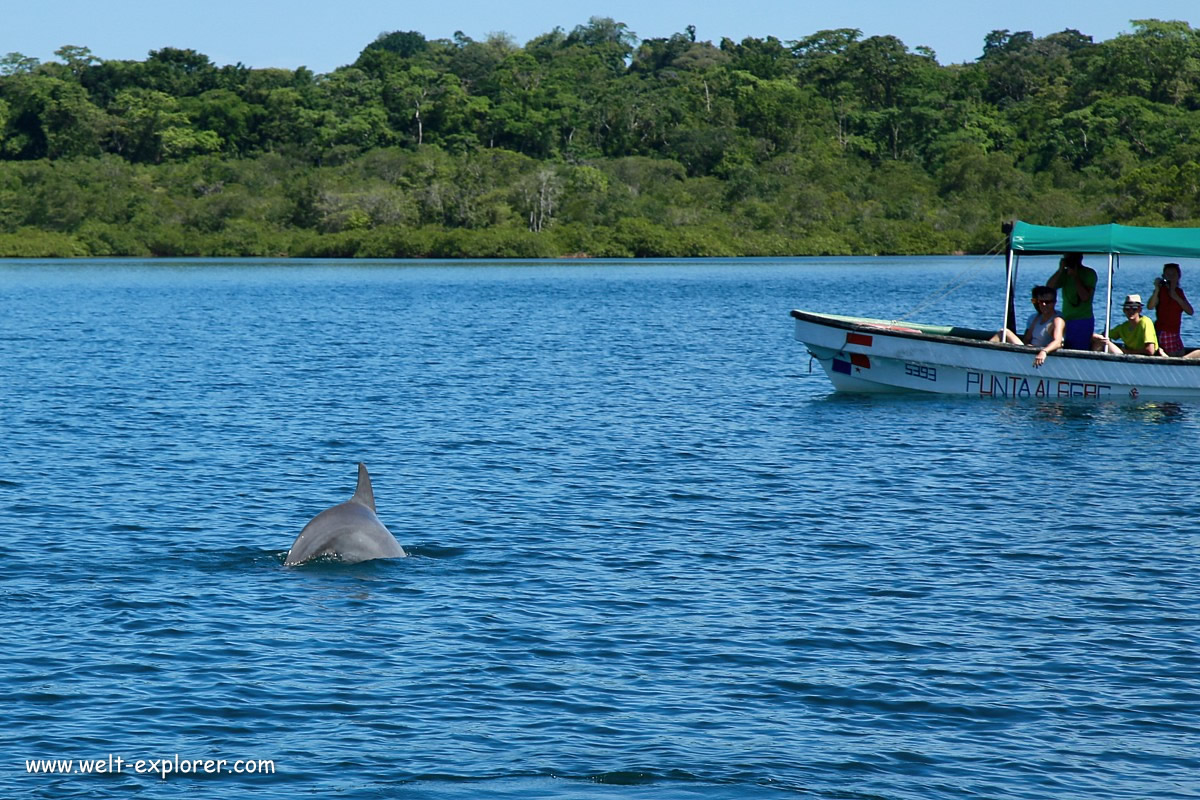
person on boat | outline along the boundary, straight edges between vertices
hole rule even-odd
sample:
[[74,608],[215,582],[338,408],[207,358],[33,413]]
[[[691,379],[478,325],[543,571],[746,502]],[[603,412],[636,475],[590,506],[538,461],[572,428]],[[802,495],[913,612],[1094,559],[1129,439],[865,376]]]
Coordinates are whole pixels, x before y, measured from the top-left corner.
[[1155,327],[1160,349],[1169,356],[1184,356],[1187,351],[1180,336],[1182,314],[1194,315],[1194,310],[1180,285],[1181,271],[1178,263],[1167,263],[1163,266],[1161,278],[1155,280],[1155,289],[1147,300],[1146,307],[1156,311]]
[[1031,301],[1036,310],[1029,316],[1024,334],[1020,337],[1007,328],[993,336],[989,341],[1032,346],[1039,348],[1033,363],[1034,367],[1040,367],[1044,362],[1048,354],[1063,347],[1063,337],[1066,323],[1055,308],[1057,294],[1055,290],[1047,286],[1035,286],[1032,291]]
[[[1122,308],[1128,320],[1110,329],[1107,337],[1094,333],[1092,349],[1115,354],[1157,355],[1159,346],[1154,326],[1150,320],[1141,313],[1143,306],[1140,294],[1131,294],[1126,297]],[[1114,338],[1122,341],[1121,348],[1112,342]]]
[[1083,264],[1081,253],[1067,253],[1060,259],[1059,268],[1047,281],[1046,285],[1054,289],[1061,289],[1063,294],[1062,316],[1066,323],[1065,348],[1087,350],[1092,344],[1095,326],[1092,302],[1097,282],[1097,273]]

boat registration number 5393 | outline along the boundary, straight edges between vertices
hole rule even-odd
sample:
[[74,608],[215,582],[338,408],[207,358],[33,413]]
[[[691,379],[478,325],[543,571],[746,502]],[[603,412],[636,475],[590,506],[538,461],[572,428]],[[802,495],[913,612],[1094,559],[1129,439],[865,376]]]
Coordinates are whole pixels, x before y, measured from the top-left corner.
[[905,367],[906,375],[920,379],[936,382],[937,378],[937,371],[935,367],[910,362],[906,362]]

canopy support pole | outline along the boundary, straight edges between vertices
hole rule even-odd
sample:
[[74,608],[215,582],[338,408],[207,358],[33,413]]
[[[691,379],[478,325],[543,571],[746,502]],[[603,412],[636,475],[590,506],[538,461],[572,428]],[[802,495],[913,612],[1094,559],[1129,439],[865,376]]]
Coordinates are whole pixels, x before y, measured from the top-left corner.
[[1015,283],[1018,261],[1011,246],[1011,238],[1007,252],[1006,265],[1006,289],[1004,305],[1004,311],[1002,325],[1000,329],[1002,338],[1004,331],[1010,328],[1011,316],[1013,312],[1013,287]]
[[1107,294],[1105,324],[1101,334],[1107,336],[1111,326],[1112,290],[1113,286],[1114,264],[1114,257],[1112,253],[1108,253],[1108,271]]

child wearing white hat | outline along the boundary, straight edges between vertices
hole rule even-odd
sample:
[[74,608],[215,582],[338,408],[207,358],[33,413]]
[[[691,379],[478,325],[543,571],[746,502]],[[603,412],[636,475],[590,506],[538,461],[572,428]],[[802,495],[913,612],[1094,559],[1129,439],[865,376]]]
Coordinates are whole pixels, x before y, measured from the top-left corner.
[[[1143,303],[1139,294],[1129,294],[1125,299],[1122,309],[1127,318],[1125,322],[1115,326],[1109,331],[1107,337],[1094,333],[1092,349],[1117,354],[1148,355],[1157,355],[1159,347],[1155,327],[1150,319],[1142,314]],[[1113,339],[1121,340],[1122,346],[1115,345]]]

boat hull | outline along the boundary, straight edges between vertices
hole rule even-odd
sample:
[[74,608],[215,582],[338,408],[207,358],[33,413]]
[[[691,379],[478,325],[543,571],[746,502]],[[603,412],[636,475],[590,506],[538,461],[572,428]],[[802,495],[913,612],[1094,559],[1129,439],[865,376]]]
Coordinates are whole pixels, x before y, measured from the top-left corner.
[[836,390],[851,392],[918,392],[1016,399],[1175,400],[1200,398],[1200,360],[1107,354],[1066,350],[1051,354],[1040,368],[1033,366],[1033,348],[987,342],[986,331],[884,321],[793,311],[796,337],[821,364]]

